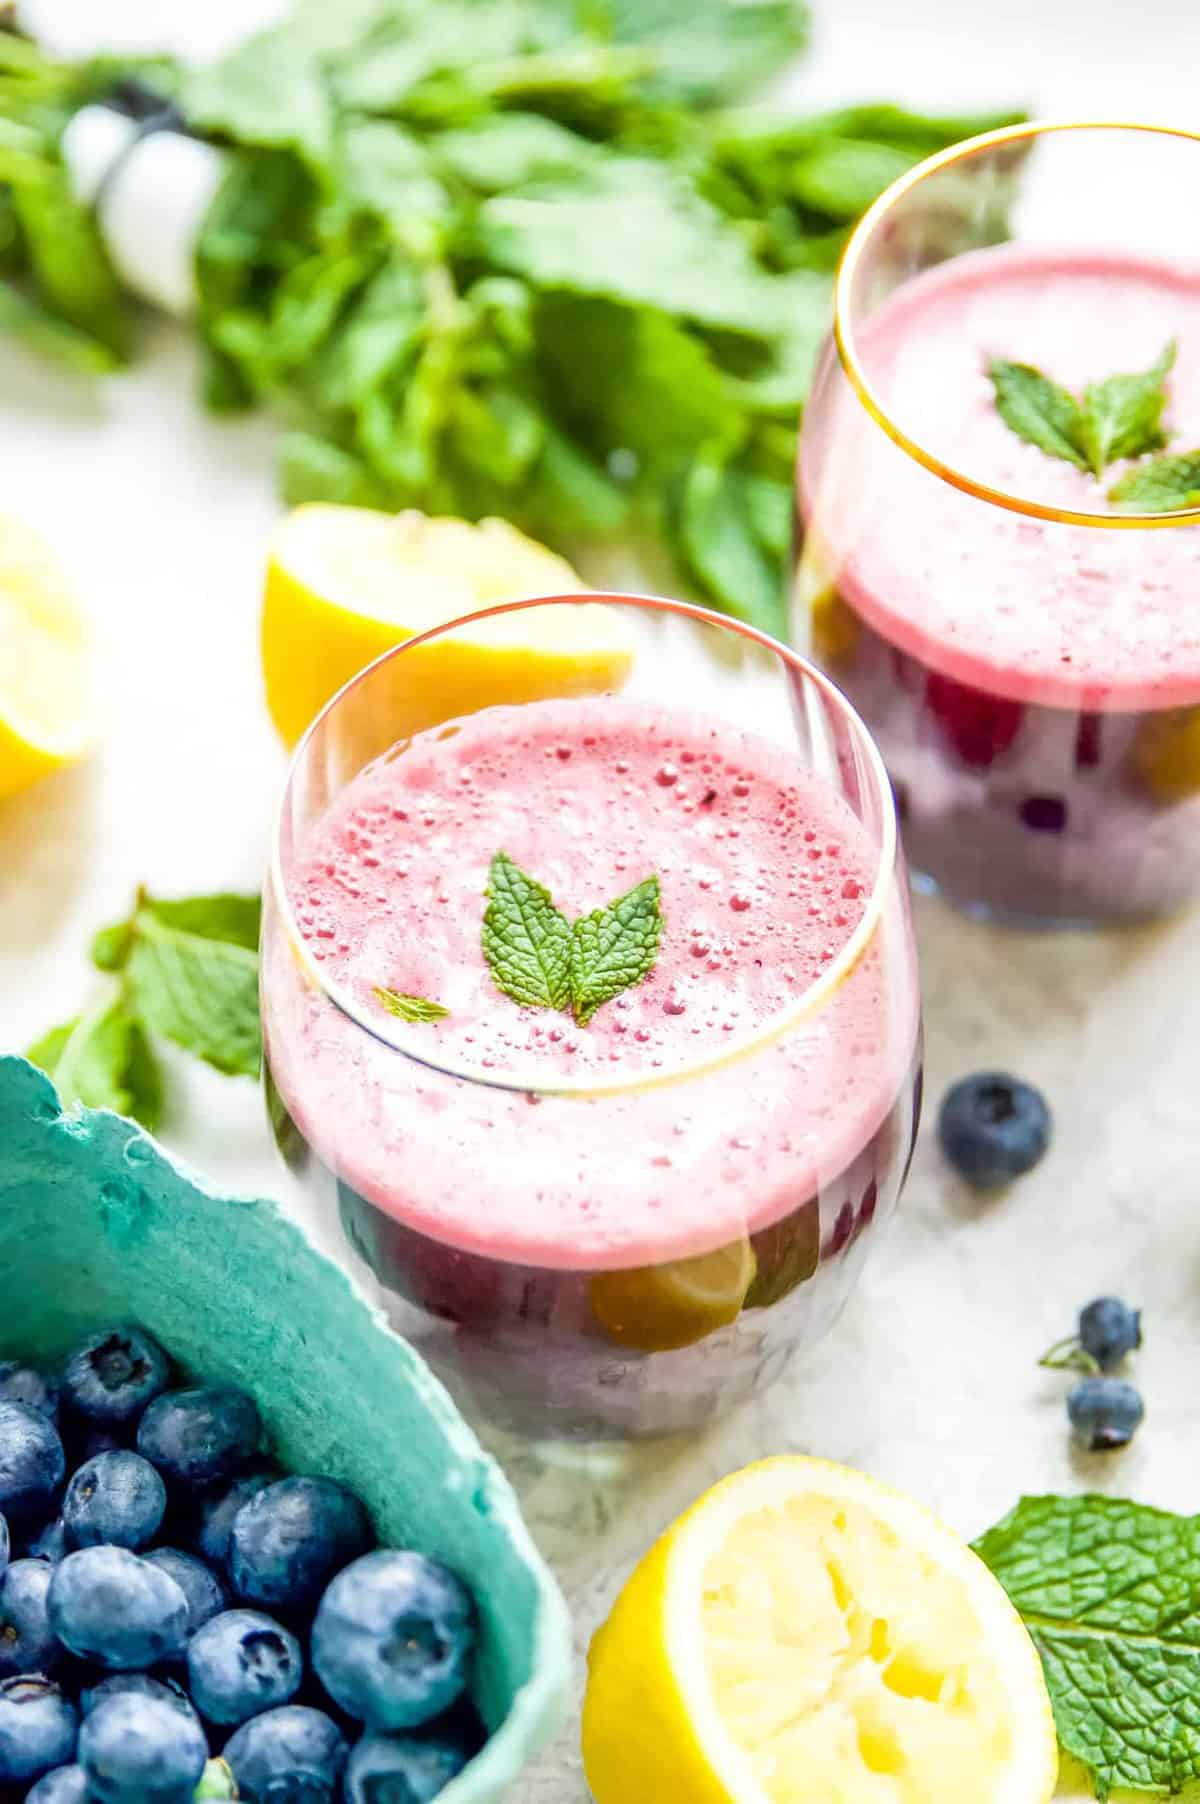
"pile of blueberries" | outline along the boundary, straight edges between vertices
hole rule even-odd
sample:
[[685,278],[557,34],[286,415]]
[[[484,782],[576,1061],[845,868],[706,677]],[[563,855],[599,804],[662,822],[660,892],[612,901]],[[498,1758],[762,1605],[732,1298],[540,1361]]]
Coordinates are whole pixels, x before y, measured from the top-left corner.
[[263,1428],[254,1400],[239,1388],[213,1383],[172,1389],[169,1357],[138,1327],[120,1326],[95,1333],[71,1353],[56,1379],[21,1364],[0,1365],[0,1797],[49,1804],[187,1804],[196,1798],[242,1798],[256,1804],[428,1804],[478,1750],[483,1732],[465,1694],[477,1624],[472,1597],[452,1571],[416,1552],[377,1548],[362,1501],[332,1478],[284,1475],[262,1455]]

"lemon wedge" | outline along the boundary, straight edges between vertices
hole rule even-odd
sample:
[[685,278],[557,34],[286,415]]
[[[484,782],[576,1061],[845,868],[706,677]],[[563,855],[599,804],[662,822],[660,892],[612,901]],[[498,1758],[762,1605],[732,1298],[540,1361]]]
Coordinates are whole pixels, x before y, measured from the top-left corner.
[[670,1798],[700,1804],[1047,1804],[1056,1786],[1057,1752],[1051,1708],[1036,1649],[1002,1588],[971,1550],[921,1506],[856,1471],[806,1457],[785,1457],[752,1466],[717,1485],[677,1522],[637,1568],[591,1646],[583,1723],[583,1762],[596,1804]]
[[[581,592],[584,585],[568,563],[497,518],[475,524],[411,512],[391,515],[366,509],[316,504],[299,507],[284,519],[272,544],[265,586],[261,633],[262,661],[269,712],[286,744],[293,745],[331,696],[375,658],[410,637],[498,602]],[[390,698],[386,743],[486,705],[605,690],[623,682],[634,656],[630,637],[617,610],[594,604],[567,609],[526,610],[477,623],[470,633],[420,650],[419,662],[397,671],[395,693]]]
[[28,527],[13,519],[0,517],[0,800],[17,793],[52,772],[81,759],[93,748],[98,732],[97,686],[88,636],[79,608],[46,543]]
[[1180,801],[1200,791],[1200,707],[1170,709],[1147,716],[1139,728],[1134,750],[1134,757],[1138,770],[1154,796],[1168,802]]
[[589,1295],[593,1312],[611,1339],[620,1346],[645,1352],[666,1351],[690,1345],[737,1319],[756,1274],[755,1257],[748,1240],[740,1240],[698,1257],[647,1267],[601,1274],[590,1280]]

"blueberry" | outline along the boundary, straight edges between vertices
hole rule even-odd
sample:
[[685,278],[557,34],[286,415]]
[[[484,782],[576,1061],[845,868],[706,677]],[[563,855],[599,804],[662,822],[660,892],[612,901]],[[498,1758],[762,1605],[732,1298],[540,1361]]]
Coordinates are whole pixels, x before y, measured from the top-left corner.
[[239,1475],[225,1488],[202,1501],[195,1541],[198,1552],[215,1566],[224,1568],[227,1562],[232,1524],[243,1504],[278,1478],[279,1474],[273,1467],[263,1465]]
[[27,1545],[27,1557],[52,1565],[59,1563],[68,1550],[65,1526],[61,1516],[50,1520]]
[[1079,1336],[1082,1347],[1106,1373],[1115,1369],[1128,1354],[1142,1346],[1141,1312],[1130,1308],[1121,1300],[1113,1297],[1102,1297],[1093,1301],[1081,1311],[1079,1319]]
[[226,1745],[223,1754],[233,1773],[240,1797],[248,1804],[330,1804],[339,1797],[339,1784],[347,1753],[347,1741],[330,1717],[320,1710],[288,1704],[252,1718],[238,1729]]
[[91,1796],[83,1769],[76,1764],[57,1767],[46,1773],[27,1793],[26,1804],[90,1804]]
[[187,1804],[207,1762],[208,1748],[200,1722],[182,1712],[175,1703],[129,1691],[103,1700],[86,1718],[79,1735],[79,1762],[85,1771],[92,1794],[102,1804]]
[[189,1485],[206,1485],[220,1482],[230,1477],[256,1453],[261,1433],[261,1421],[254,1402],[246,1393],[232,1386],[208,1386],[167,1393],[150,1404],[138,1427],[138,1450],[168,1478]]
[[208,1621],[226,1608],[228,1600],[224,1585],[207,1564],[196,1556],[170,1546],[151,1551],[145,1557],[148,1562],[168,1573],[184,1592],[188,1606],[187,1634],[189,1638]]
[[1081,1442],[1092,1452],[1105,1452],[1118,1450],[1129,1444],[1144,1417],[1144,1405],[1140,1393],[1133,1385],[1123,1380],[1106,1376],[1083,1378],[1070,1392],[1067,1399],[1067,1409],[1071,1424]]
[[61,1642],[73,1653],[111,1670],[143,1669],[180,1653],[186,1637],[188,1606],[185,1592],[168,1573],[124,1548],[101,1546],[70,1553],[51,1573],[48,1607],[50,1625]]
[[198,1708],[211,1722],[226,1726],[236,1725],[261,1712],[291,1701],[303,1678],[303,1657],[297,1639],[268,1616],[250,1610],[230,1610],[211,1619],[193,1638],[188,1649],[188,1673],[190,1692]]
[[135,1326],[121,1325],[92,1334],[67,1357],[62,1374],[62,1399],[78,1417],[108,1427],[133,1422],[164,1389],[169,1381],[169,1362],[162,1348],[146,1333]]
[[12,1783],[30,1780],[74,1760],[78,1725],[77,1712],[56,1683],[40,1674],[27,1674],[0,1680],[0,1781]]
[[68,1538],[75,1548],[108,1544],[137,1551],[149,1544],[159,1529],[166,1509],[166,1488],[160,1475],[146,1459],[127,1449],[101,1453],[78,1468],[68,1484],[61,1510]]
[[59,1411],[59,1388],[57,1384],[32,1368],[16,1362],[2,1362],[0,1366],[0,1401],[23,1403],[44,1415],[57,1426]]
[[80,1697],[81,1714],[85,1719],[97,1707],[111,1697],[126,1694],[156,1698],[173,1706],[195,1720],[197,1714],[191,1701],[181,1687],[168,1679],[158,1679],[141,1672],[124,1672],[113,1674],[84,1689]]
[[1045,1101],[1036,1089],[1006,1074],[986,1072],[963,1079],[948,1091],[942,1103],[938,1125],[939,1140],[946,1158],[965,1180],[982,1189],[1006,1184],[1036,1166],[1049,1146],[1053,1124]]
[[377,1730],[405,1730],[424,1724],[454,1702],[466,1686],[468,1663],[475,1637],[475,1614],[472,1599],[460,1580],[447,1569],[417,1553],[382,1549],[358,1559],[331,1582],[322,1599],[313,1628],[311,1654],[316,1672],[332,1698],[352,1716]]
[[37,1525],[47,1514],[65,1475],[65,1458],[59,1433],[46,1416],[24,1403],[0,1402],[0,1507],[11,1531]]
[[230,1538],[229,1569],[237,1593],[250,1601],[267,1605],[298,1606],[314,1604],[332,1576],[372,1546],[371,1525],[363,1504],[350,1492],[330,1478],[292,1476],[266,1487],[244,1504],[234,1519]]
[[62,1650],[49,1622],[47,1598],[54,1569],[43,1561],[30,1558],[11,1562],[0,1580],[0,1677],[13,1677],[32,1672],[50,1672],[61,1659]]
[[366,1733],[352,1750],[344,1774],[344,1796],[347,1804],[429,1804],[466,1765],[464,1752],[451,1744],[434,1739]]

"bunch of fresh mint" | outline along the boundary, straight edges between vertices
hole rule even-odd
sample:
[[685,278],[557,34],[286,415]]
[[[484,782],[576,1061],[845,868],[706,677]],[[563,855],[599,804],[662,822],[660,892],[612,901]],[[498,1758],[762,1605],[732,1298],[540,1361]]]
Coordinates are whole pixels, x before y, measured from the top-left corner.
[[[285,496],[505,518],[566,549],[615,531],[662,534],[697,588],[718,604],[776,632],[781,628],[796,428],[817,345],[828,325],[831,275],[849,227],[888,182],[928,154],[999,119],[920,116],[882,105],[802,118],[728,107],[804,45],[801,0],[306,0],[281,23],[202,72],[141,68],[138,78],[174,98],[190,128],[231,148],[230,171],[200,234],[197,264],[210,405],[230,409],[272,402],[289,426],[280,452]],[[53,233],[35,234],[11,164],[0,155],[0,265],[6,219],[19,212],[7,255],[53,318],[88,327],[104,349],[112,285],[87,217],[65,194],[52,124],[38,135],[53,194]],[[947,248],[980,237],[976,194],[940,222]],[[44,73],[78,103],[114,70]],[[984,230],[1004,236],[1004,192]],[[24,303],[0,289],[0,311]]]
[[1041,1654],[1061,1748],[1084,1767],[1099,1800],[1133,1791],[1157,1796],[1195,1793],[1200,1771],[1200,1518],[1179,1516],[1103,1495],[1027,1497],[1007,1518],[975,1543],[975,1550],[1004,1585]]
[[65,1104],[79,1102],[134,1117],[152,1131],[161,1124],[166,1101],[166,1079],[153,1040],[163,1036],[227,1075],[257,1076],[261,1060],[257,958],[261,912],[259,897],[223,893],[176,900],[158,900],[141,890],[129,918],[97,933],[90,948],[94,965],[115,980],[86,1012],[48,1032],[26,1054],[53,1078]]

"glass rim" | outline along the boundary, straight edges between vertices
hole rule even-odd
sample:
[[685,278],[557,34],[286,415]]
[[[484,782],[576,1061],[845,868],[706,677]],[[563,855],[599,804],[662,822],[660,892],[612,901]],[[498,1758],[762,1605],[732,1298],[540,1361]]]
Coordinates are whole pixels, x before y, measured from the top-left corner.
[[[290,947],[309,987],[321,993],[355,1026],[382,1045],[426,1069],[484,1088],[534,1095],[587,1099],[646,1092],[681,1084],[735,1065],[780,1041],[828,1002],[857,968],[874,941],[897,871],[900,841],[894,794],[880,753],[867,727],[840,689],[810,661],[776,639],[745,622],[695,604],[627,591],[584,590],[508,601],[479,609],[424,631],[387,650],[343,685],[317,714],[292,752],[274,820],[268,876],[272,898]],[[712,626],[773,653],[818,690],[834,712],[844,719],[863,754],[879,799],[883,828],[876,852],[874,878],[862,918],[830,966],[784,1009],[715,1053],[701,1055],[669,1069],[604,1080],[592,1076],[572,1078],[546,1066],[494,1074],[464,1061],[434,1056],[420,1043],[419,1032],[390,1017],[383,1021],[370,1019],[345,986],[327,976],[313,957],[292,909],[283,868],[284,825],[295,785],[322,724],[383,667],[474,622],[533,608],[567,604],[628,606]]]
[[852,314],[853,292],[860,266],[876,233],[890,218],[896,206],[930,176],[969,160],[982,151],[1036,140],[1047,134],[1090,131],[1140,133],[1200,145],[1200,133],[1183,127],[1137,122],[1086,119],[1031,121],[1005,126],[971,137],[930,156],[892,182],[864,214],[845,245],[835,277],[833,333],[841,365],[858,398],[871,418],[900,449],[943,481],[976,499],[1028,517],[1063,524],[1121,530],[1146,530],[1200,524],[1200,505],[1163,513],[1103,513],[1062,508],[1030,500],[974,479],[925,448],[893,419],[868,378],[857,347]]

